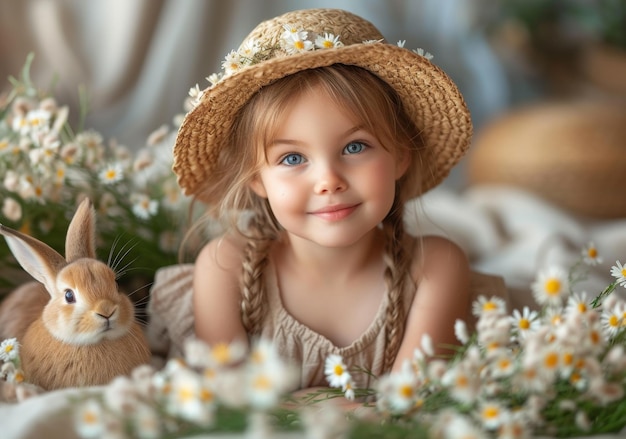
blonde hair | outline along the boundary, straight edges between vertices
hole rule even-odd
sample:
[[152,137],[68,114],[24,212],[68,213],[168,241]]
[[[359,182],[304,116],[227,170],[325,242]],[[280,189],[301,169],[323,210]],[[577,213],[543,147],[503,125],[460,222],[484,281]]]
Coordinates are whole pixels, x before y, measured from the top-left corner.
[[[385,237],[385,279],[389,293],[386,321],[386,333],[385,370],[391,369],[402,339],[406,311],[403,307],[402,294],[411,262],[406,246],[403,218],[404,204],[415,187],[419,187],[419,150],[423,145],[417,129],[408,117],[396,92],[386,83],[371,73],[359,67],[336,64],[331,66],[305,70],[278,80],[257,92],[237,114],[227,147],[223,148],[219,158],[219,174],[213,176],[211,185],[204,190],[223,195],[220,203],[212,207],[213,214],[225,219],[248,239],[245,249],[241,285],[242,299],[241,303],[242,321],[249,334],[260,332],[265,305],[264,274],[272,241],[278,238],[281,229],[266,200],[253,193],[248,185],[265,161],[265,147],[273,141],[292,102],[304,92],[318,86],[343,109],[354,116],[388,149],[398,157],[405,157],[411,161],[408,170],[396,184],[396,195],[391,210],[383,220],[382,227]],[[246,227],[242,227],[238,214],[245,211],[253,213]]]

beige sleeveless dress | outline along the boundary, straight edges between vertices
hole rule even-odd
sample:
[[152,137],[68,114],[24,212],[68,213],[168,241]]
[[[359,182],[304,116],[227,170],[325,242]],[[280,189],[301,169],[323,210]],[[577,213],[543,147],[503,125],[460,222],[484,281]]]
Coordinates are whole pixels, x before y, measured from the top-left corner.
[[[266,283],[268,299],[268,311],[262,325],[261,335],[273,340],[283,358],[296,365],[300,365],[300,388],[328,385],[324,375],[325,358],[331,354],[340,354],[348,366],[357,366],[366,370],[377,376],[387,372],[383,367],[386,331],[384,324],[388,298],[385,294],[374,319],[365,332],[348,346],[338,347],[325,337],[299,322],[287,312],[283,305],[278,287],[275,269],[271,261],[266,268]],[[148,327],[148,336],[153,352],[167,358],[181,355],[185,339],[193,335],[192,283],[193,265],[184,264],[161,268],[156,274],[148,309],[150,320]],[[502,277],[473,272],[471,289],[473,298],[483,295],[490,297],[494,295],[509,299]],[[404,308],[409,310],[417,288],[411,279],[407,284],[403,296]],[[358,388],[369,388],[373,380],[368,373],[352,373]]]

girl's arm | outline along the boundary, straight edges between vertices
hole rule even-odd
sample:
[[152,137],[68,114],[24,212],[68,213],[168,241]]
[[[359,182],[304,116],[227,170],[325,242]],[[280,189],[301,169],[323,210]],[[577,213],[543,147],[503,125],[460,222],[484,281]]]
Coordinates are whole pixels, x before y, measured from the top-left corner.
[[208,243],[200,252],[195,263],[193,285],[193,301],[195,333],[197,337],[211,345],[236,341],[247,343],[247,335],[240,318],[240,300],[239,279],[241,274],[242,252],[243,244],[231,236],[224,236]]
[[420,346],[422,335],[426,333],[431,336],[436,354],[450,354],[454,352],[445,346],[459,344],[454,333],[454,324],[456,319],[467,320],[470,302],[470,269],[467,257],[462,249],[452,242],[442,237],[423,237],[421,246],[417,246],[413,257],[418,258],[414,275],[418,285],[412,305],[407,311],[406,327],[401,345],[393,367],[395,371],[399,370],[404,359],[411,359],[416,347]]

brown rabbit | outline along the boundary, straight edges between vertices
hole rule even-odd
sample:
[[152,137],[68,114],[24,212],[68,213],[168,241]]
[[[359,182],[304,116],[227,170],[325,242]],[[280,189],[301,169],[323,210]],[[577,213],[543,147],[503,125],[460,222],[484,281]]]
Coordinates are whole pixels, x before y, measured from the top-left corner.
[[34,238],[0,225],[0,232],[5,238],[13,254],[24,270],[38,281],[25,284],[13,291],[0,305],[0,338],[16,337],[21,346],[20,352],[24,374],[27,381],[48,390],[66,387],[106,384],[118,375],[128,375],[135,367],[149,362],[151,354],[142,330],[135,321],[133,304],[127,296],[118,291],[115,272],[106,264],[95,259],[95,211],[89,199],[85,199],[79,206],[69,226],[66,238],[66,258],[62,256],[50,247]]

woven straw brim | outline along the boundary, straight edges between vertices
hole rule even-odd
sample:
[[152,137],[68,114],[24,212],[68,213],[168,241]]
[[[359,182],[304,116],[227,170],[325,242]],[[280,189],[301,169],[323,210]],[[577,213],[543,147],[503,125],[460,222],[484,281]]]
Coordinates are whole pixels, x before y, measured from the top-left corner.
[[294,56],[277,57],[245,68],[224,79],[213,87],[206,90],[200,103],[185,118],[179,130],[174,150],[174,168],[180,186],[187,195],[195,194],[203,201],[210,203],[219,199],[223,194],[212,193],[210,189],[211,176],[218,161],[218,156],[223,148],[229,148],[227,141],[236,113],[259,89],[282,77],[307,69],[338,64],[359,66],[375,74],[394,88],[402,100],[406,111],[419,130],[426,146],[420,153],[419,168],[407,171],[421,173],[421,187],[416,187],[412,195],[417,196],[439,184],[463,155],[469,146],[472,134],[472,126],[470,114],[462,96],[453,82],[443,71],[423,57],[407,49],[382,42],[378,43],[358,44],[308,52]]

